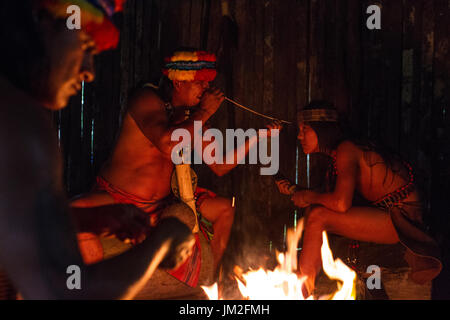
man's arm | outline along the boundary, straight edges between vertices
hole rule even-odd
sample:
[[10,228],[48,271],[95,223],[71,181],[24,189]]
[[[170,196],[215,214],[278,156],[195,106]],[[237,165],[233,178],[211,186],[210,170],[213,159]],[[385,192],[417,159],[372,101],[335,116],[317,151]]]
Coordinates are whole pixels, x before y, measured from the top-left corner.
[[303,207],[308,205],[317,204],[322,205],[327,208],[339,212],[346,212],[351,206],[355,188],[358,169],[358,163],[357,159],[358,149],[350,142],[343,142],[338,147],[336,156],[337,176],[336,185],[334,191],[330,193],[321,193],[305,190],[299,191],[294,194],[292,198],[295,203]]
[[122,241],[129,240],[134,244],[140,243],[146,238],[146,234],[150,231],[149,220],[148,214],[133,205],[125,204],[112,204],[110,205],[104,205],[96,207],[70,207],[70,213],[74,223],[77,233],[81,233],[85,232],[95,234],[99,236],[114,236]]
[[185,129],[190,133],[191,139],[190,143],[193,143],[194,133],[194,121],[201,121],[203,125],[215,112],[224,98],[219,98],[219,94],[204,93],[207,95],[203,100],[207,99],[206,103],[201,102],[203,106],[188,119],[176,125],[170,124],[167,117],[163,101],[159,98],[153,90],[143,88],[131,99],[128,111],[137,124],[140,129],[147,138],[165,155],[170,157],[173,149],[179,142],[175,141],[171,141],[172,133],[178,129]]
[[[122,255],[95,265],[85,266],[79,252],[73,224],[68,213],[68,203],[63,191],[61,162],[51,130],[40,123],[23,124],[9,120],[0,129],[0,150],[4,151],[0,160],[0,263],[18,290],[25,299],[102,299],[131,298],[145,283],[168,252],[185,241],[191,241],[192,234],[186,226],[177,220],[171,220],[161,227],[157,227],[149,238],[139,245]],[[82,286],[80,290],[68,290],[67,285],[67,268],[72,265],[80,266]],[[42,120],[31,117],[35,121]]]
[[[220,164],[215,162],[207,165],[216,175],[220,177],[225,175],[233,169],[244,159],[251,149],[257,145],[258,141],[258,136],[256,135],[246,139],[245,143],[238,146],[232,150],[228,151],[228,153],[223,155],[223,157]],[[217,150],[222,147],[214,140],[212,141],[202,141],[203,150],[209,148]],[[227,163],[226,159],[231,157],[232,157],[233,161],[232,163]],[[201,154],[201,150],[196,150],[197,154]],[[211,155],[215,157],[215,152]],[[203,162],[205,159],[203,156]]]
[[[273,132],[277,136],[282,128],[282,124],[278,122],[274,122],[266,126],[268,134],[261,138],[258,133],[248,139],[242,144],[224,154],[220,164],[215,162],[208,164],[207,162],[209,168],[218,176],[222,176],[226,174],[236,167],[245,158],[249,151],[257,146],[259,140],[262,140],[263,143],[267,143],[267,139],[271,137]],[[201,140],[203,149],[201,150],[195,149],[195,152],[200,155],[203,156],[202,152],[207,148],[210,150],[222,150],[223,148],[215,139],[212,141],[205,141]],[[226,159],[233,158],[233,163],[227,163]],[[215,153],[211,154],[214,158]],[[198,139],[202,139],[202,137],[198,137]],[[270,131],[272,130],[279,130],[277,131]],[[202,161],[205,161],[204,157]]]
[[150,279],[156,269],[164,263],[165,268],[170,269],[174,269],[183,263],[190,253],[195,243],[195,239],[188,227],[175,218],[170,217],[162,219],[154,229],[151,234],[145,241],[126,252],[114,258],[106,260],[96,264],[86,266],[82,269],[85,276],[83,280],[84,287],[84,291],[67,294],[69,298],[84,299],[132,299]]

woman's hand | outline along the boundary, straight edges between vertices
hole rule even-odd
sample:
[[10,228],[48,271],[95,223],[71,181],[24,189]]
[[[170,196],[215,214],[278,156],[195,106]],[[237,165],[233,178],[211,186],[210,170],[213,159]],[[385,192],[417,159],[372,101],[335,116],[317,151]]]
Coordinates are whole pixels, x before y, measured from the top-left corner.
[[[267,137],[277,137],[281,131],[283,127],[281,122],[277,120],[274,120],[274,121],[267,125],[266,124],[267,132]],[[273,130],[279,130],[277,131],[271,131]]]
[[310,204],[305,199],[306,193],[309,191],[305,190],[299,190],[301,191],[297,191],[292,195],[291,199],[297,207],[304,208],[309,206]]

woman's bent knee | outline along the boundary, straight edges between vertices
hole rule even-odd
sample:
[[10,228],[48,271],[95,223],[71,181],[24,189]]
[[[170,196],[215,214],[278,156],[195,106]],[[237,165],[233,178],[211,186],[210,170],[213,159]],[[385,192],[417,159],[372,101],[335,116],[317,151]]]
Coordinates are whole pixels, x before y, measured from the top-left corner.
[[326,210],[324,207],[320,206],[315,206],[317,207],[310,208],[305,214],[305,227],[307,227],[313,225],[318,225],[322,226],[325,225],[326,221]]

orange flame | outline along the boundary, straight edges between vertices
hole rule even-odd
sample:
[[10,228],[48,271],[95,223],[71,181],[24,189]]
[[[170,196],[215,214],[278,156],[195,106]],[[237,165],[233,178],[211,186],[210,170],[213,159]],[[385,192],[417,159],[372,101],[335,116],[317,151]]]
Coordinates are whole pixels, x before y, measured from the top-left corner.
[[[313,300],[314,296],[304,297],[302,291],[303,284],[306,280],[306,277],[299,277],[295,272],[297,269],[297,245],[302,235],[303,229],[303,219],[298,222],[297,230],[288,230],[287,237],[288,249],[285,254],[279,252],[278,257],[279,265],[272,271],[261,268],[256,271],[252,270],[236,278],[240,292],[245,299],[256,300]],[[338,284],[338,290],[328,297],[321,297],[318,299],[347,300],[355,300],[355,285],[356,275],[354,271],[349,268],[339,259],[334,260],[329,246],[326,232],[323,232],[323,242],[321,250],[323,270],[330,279],[342,281],[342,284]],[[208,287],[201,286],[210,300],[223,300],[219,296],[217,283],[212,286]]]

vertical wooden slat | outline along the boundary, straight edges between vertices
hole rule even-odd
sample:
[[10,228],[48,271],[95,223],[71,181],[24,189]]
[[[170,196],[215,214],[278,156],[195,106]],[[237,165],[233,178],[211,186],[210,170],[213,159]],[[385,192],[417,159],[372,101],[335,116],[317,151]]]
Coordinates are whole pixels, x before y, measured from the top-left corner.
[[145,1],[136,1],[135,8],[135,13],[134,17],[135,21],[135,29],[134,46],[135,50],[134,59],[134,78],[133,87],[134,87],[144,80],[145,71],[143,68],[143,64],[145,59],[144,45],[144,33],[146,28],[147,30],[149,23],[144,28],[144,6]]
[[[296,70],[297,68],[296,77],[296,100],[297,106],[296,110],[297,112],[301,110],[309,103],[310,95],[310,70],[309,66],[310,62],[309,55],[310,50],[309,47],[309,28],[310,26],[309,1],[297,1],[296,17],[297,31],[296,46],[295,50],[297,55]],[[298,171],[296,175],[298,185],[302,188],[307,188],[307,160],[306,156],[302,151],[301,146],[297,142],[297,147],[298,161],[296,166]]]
[[[339,113],[348,118],[350,109],[351,96],[352,96],[349,80],[349,75],[353,70],[349,68],[346,59],[348,54],[352,54],[352,57],[358,56],[358,47],[354,47],[350,49],[351,32],[348,28],[349,23],[348,10],[348,1],[344,1],[334,0],[334,18],[333,22],[330,26],[329,33],[333,35],[333,46],[335,51],[332,57],[333,69],[333,81],[327,85],[333,89],[334,103]],[[352,62],[356,64],[358,60],[356,59]],[[357,49],[354,51],[351,49]]]
[[323,73],[324,61],[323,57],[324,51],[324,26],[326,19],[325,14],[325,7],[323,1],[314,0],[310,0],[310,27],[309,25],[310,32],[309,39],[310,37],[309,52],[309,83],[310,81],[309,90],[309,100],[320,100],[324,98]]
[[[329,0],[324,1],[310,0],[309,7],[309,50],[308,54],[309,64],[309,73],[308,102],[319,100],[326,100],[334,103],[335,99],[332,78],[332,71],[327,70],[336,68],[333,59],[333,53],[328,52],[328,47],[335,42],[335,32],[330,32],[333,28],[333,22],[335,18],[334,2]],[[306,187],[313,188],[320,188],[323,184],[323,180],[327,165],[328,159],[321,154],[311,154],[309,157],[309,183]]]
[[82,163],[81,153],[82,147],[80,129],[80,125],[81,111],[80,107],[81,103],[81,95],[77,95],[71,99],[69,108],[68,109],[70,120],[70,128],[67,134],[66,147],[64,148],[69,148],[68,161],[68,178],[70,182],[69,187],[69,194],[72,194],[80,192],[83,177],[79,173]]
[[341,20],[336,15],[336,0],[326,0],[322,2],[324,7],[322,13],[324,17],[323,32],[323,44],[321,44],[323,51],[321,54],[323,62],[322,77],[324,91],[321,99],[327,98],[338,109],[346,107],[340,105],[341,101],[338,101],[337,95],[340,93],[344,93],[340,87],[345,84],[344,81],[338,81],[342,73],[339,73],[339,68],[342,64],[338,63],[337,59],[339,52],[339,40],[337,30],[337,20]]
[[122,23],[121,33],[120,58],[121,75],[120,100],[120,105],[125,106],[127,100],[128,92],[130,85],[130,78],[132,74],[132,70],[130,69],[131,53],[132,47],[130,44],[130,31],[132,24],[132,19],[131,19],[133,11],[133,1],[127,1],[125,5]]
[[431,194],[433,195],[432,202],[432,209],[442,231],[446,231],[450,230],[450,224],[448,220],[448,192],[450,189],[450,168],[449,164],[450,156],[450,57],[449,39],[450,25],[449,19],[450,17],[450,7],[448,1],[435,0],[435,13],[434,17],[435,23],[434,44],[434,73],[432,113],[433,133],[433,158],[432,162],[433,178]]
[[204,29],[203,22],[204,18],[203,13],[205,2],[204,0],[191,0],[190,21],[190,29],[189,42],[190,46],[197,48],[201,48],[202,37]]
[[[403,33],[402,56],[402,81],[401,104],[401,111],[402,117],[400,135],[400,140],[403,142],[400,148],[403,153],[411,150],[417,139],[417,131],[413,129],[413,112],[417,111],[418,95],[420,91],[417,85],[420,83],[414,80],[419,78],[414,74],[418,71],[416,67],[419,48],[415,46],[416,40],[419,33],[416,26],[416,11],[420,8],[416,7],[419,1],[403,1]],[[408,158],[413,160],[414,154],[408,154]]]
[[[360,0],[350,0],[346,2],[347,6],[344,15],[346,19],[346,30],[344,31],[346,35],[346,48],[343,49],[345,57],[344,59],[346,79],[348,86],[349,94],[347,115],[348,117],[348,122],[352,124],[355,128],[366,127],[362,122],[362,109],[367,107],[361,101],[362,97],[363,61],[362,40],[361,42],[362,25],[366,22],[362,18],[363,14],[360,8]],[[357,130],[357,133],[361,133],[362,130]]]
[[[202,12],[201,21],[201,35],[199,48],[205,51],[208,46],[209,31],[211,16],[211,5],[212,5],[211,1],[207,0],[203,0]],[[214,17],[212,18],[217,20],[220,15],[219,15]]]
[[433,128],[432,119],[432,114],[433,96],[433,72],[434,42],[435,23],[434,20],[434,1],[429,1],[423,0],[421,4],[418,17],[421,17],[421,31],[419,43],[421,47],[420,62],[420,92],[418,110],[419,120],[419,130],[420,134],[418,143],[422,152],[419,151],[418,167],[424,170],[424,176],[430,178],[422,182],[425,184],[423,191],[426,193],[424,199],[428,213],[430,213],[432,197],[430,191],[432,191],[432,182],[434,179],[432,169],[432,162],[433,153],[432,148],[429,142],[432,138],[432,132]]
[[178,46],[196,46],[190,42],[192,29],[191,18],[192,0],[182,0],[178,2],[176,8],[175,6],[176,13],[178,17],[177,23],[179,24],[179,29],[180,37],[179,41]]
[[[291,181],[295,181],[296,155],[297,144],[296,137],[296,115],[297,111],[296,100],[296,81],[297,71],[296,67],[297,61],[296,51],[298,35],[297,30],[296,19],[286,19],[285,17],[295,14],[297,7],[296,1],[289,1],[285,2],[275,2],[274,7],[273,72],[273,104],[267,112],[272,114],[276,117],[292,121],[294,125],[286,125],[280,135],[280,148],[279,152],[280,162],[280,166],[279,170]],[[274,230],[272,231],[284,236],[284,226],[288,227],[292,227],[293,223],[294,207],[288,197],[280,195],[272,177],[263,177],[268,182],[266,187],[270,192],[270,196],[273,208],[271,213],[270,220]],[[293,30],[287,33],[286,30]]]
[[383,102],[383,115],[379,124],[379,130],[384,143],[395,150],[399,150],[399,138],[401,127],[401,112],[400,108],[401,102],[401,87],[402,83],[401,79],[402,65],[402,26],[403,20],[402,1],[382,1],[383,15],[383,24],[382,28],[384,41],[383,40],[384,66],[384,77],[379,79],[383,80],[384,90],[387,96]]
[[[434,3],[434,17],[429,4],[427,7],[429,16],[434,22],[434,38],[427,34],[429,42],[434,41],[433,78],[433,94],[431,107],[432,131],[432,148],[431,155],[432,173],[431,196],[432,230],[438,234],[441,244],[444,269],[439,276],[433,283],[433,299],[450,299],[450,294],[448,289],[450,286],[450,271],[449,267],[450,259],[449,249],[450,243],[450,223],[448,217],[449,210],[448,199],[450,192],[450,120],[449,116],[450,98],[450,50],[449,45],[450,23],[450,5],[449,1],[437,0]],[[431,84],[428,82],[428,88],[431,89]],[[429,27],[430,22],[425,26]]]
[[[363,57],[363,70],[361,102],[360,114],[356,128],[360,127],[357,134],[375,138],[378,134],[376,127],[377,121],[371,119],[379,119],[379,111],[384,107],[381,98],[384,93],[380,79],[383,79],[383,61],[385,58],[382,53],[383,42],[382,35],[382,30],[369,30],[366,26],[366,22],[368,15],[366,12],[368,6],[375,4],[382,7],[380,1],[375,2],[366,0],[361,2],[360,11],[361,9],[362,20],[359,27],[361,30]],[[383,27],[383,19],[382,21],[382,29]]]
[[[277,2],[272,0],[266,0],[259,8],[262,21],[261,30],[258,34],[258,42],[262,46],[258,48],[262,57],[256,57],[263,63],[258,65],[262,72],[256,76],[257,81],[262,84],[261,99],[257,99],[261,104],[263,113],[269,114],[273,113],[275,105],[278,103],[275,97],[275,82],[276,68],[275,63],[276,53],[275,42],[276,34],[275,25]],[[266,199],[269,210],[267,220],[274,222],[273,227],[266,229],[267,235],[266,246],[270,240],[273,244],[273,248],[281,248],[283,229],[283,222],[279,222],[273,218],[278,212],[285,213],[273,206],[273,196],[269,193]],[[264,177],[260,177],[264,186],[264,191],[272,190],[273,194],[273,182],[270,178]]]
[[[240,249],[241,259],[241,263],[247,266],[253,262],[261,245],[261,237],[264,237],[263,232],[263,221],[266,211],[261,208],[258,201],[252,201],[252,198],[248,196],[247,190],[254,189],[255,185],[254,166],[238,166],[233,173],[235,178],[233,188],[236,194],[238,233],[242,245]],[[254,13],[258,4],[254,2],[247,0],[236,2],[236,20],[239,27],[239,38],[236,63],[234,73],[234,79],[235,81],[233,91],[235,99],[245,105],[249,105],[254,106],[254,88],[252,74],[254,71],[254,56],[256,38],[254,26]],[[235,110],[235,128],[241,128],[245,130],[251,126],[251,119],[248,114],[239,110]],[[249,248],[251,242],[250,235],[252,235],[255,252],[248,256],[244,254]]]

